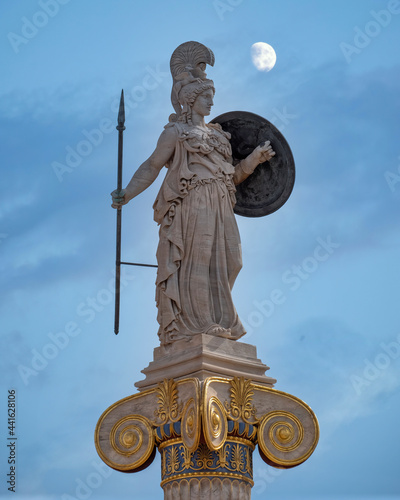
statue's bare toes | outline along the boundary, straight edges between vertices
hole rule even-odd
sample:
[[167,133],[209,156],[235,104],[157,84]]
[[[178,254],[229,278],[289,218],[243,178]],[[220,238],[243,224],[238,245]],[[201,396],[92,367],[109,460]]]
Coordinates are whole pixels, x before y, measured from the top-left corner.
[[230,338],[231,336],[231,330],[229,329],[224,328],[218,325],[215,326],[210,328],[207,332],[207,334],[220,337],[226,338]]

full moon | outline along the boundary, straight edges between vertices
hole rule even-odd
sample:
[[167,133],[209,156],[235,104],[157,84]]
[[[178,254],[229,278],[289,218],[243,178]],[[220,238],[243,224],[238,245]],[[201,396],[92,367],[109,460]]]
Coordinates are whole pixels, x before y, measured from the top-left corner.
[[253,44],[251,48],[251,53],[252,61],[254,65],[259,71],[263,71],[267,72],[271,70],[274,66],[276,62],[276,55],[275,51],[272,46],[264,42],[258,42]]

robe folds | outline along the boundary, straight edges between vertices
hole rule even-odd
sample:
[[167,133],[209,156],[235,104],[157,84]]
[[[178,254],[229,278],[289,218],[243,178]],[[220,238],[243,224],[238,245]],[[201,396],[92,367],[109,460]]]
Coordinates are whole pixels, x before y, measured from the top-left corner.
[[159,334],[161,344],[168,344],[201,333],[211,333],[214,327],[219,326],[231,332],[231,338],[236,339],[244,335],[245,331],[232,301],[231,290],[242,264],[240,237],[233,209],[236,200],[233,180],[234,168],[231,161],[230,135],[222,131],[220,125],[209,124],[206,129],[177,122],[166,125],[175,129],[177,139],[174,154],[167,166],[168,170],[153,207],[155,220],[160,226],[157,254],[158,268],[156,283],[156,301],[158,310]]

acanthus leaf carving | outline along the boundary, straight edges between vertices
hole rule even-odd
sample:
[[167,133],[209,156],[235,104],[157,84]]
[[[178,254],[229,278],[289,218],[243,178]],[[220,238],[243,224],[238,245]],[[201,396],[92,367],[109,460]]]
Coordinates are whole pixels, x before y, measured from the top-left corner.
[[154,413],[161,423],[155,425],[161,425],[170,422],[174,423],[180,419],[181,415],[183,405],[178,403],[178,390],[177,383],[172,379],[165,379],[157,385],[156,391],[158,396],[158,407]]
[[245,423],[252,424],[258,422],[256,415],[257,409],[252,403],[254,394],[253,385],[251,380],[247,380],[242,377],[234,377],[230,382],[230,390],[231,400],[229,404],[226,400],[224,404],[227,413],[230,418],[235,421],[242,419]]

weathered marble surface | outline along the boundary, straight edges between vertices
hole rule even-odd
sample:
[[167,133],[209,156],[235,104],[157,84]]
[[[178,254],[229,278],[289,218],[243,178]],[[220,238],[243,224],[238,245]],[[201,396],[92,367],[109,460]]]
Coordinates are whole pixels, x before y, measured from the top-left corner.
[[199,334],[187,341],[183,340],[176,342],[169,346],[160,346],[154,350],[154,361],[150,362],[149,366],[141,371],[146,375],[145,380],[136,382],[135,386],[141,391],[152,387],[165,378],[173,378],[177,380],[188,377],[196,377],[201,381],[212,376],[221,376],[226,377],[241,376],[253,380],[259,384],[271,387],[275,384],[276,380],[265,375],[265,371],[269,369],[257,356],[256,346],[244,343],[203,334]]
[[200,479],[194,479],[178,481],[170,483],[164,486],[164,500],[232,500],[250,500],[251,496],[251,485],[242,483],[238,480],[220,479],[215,477],[211,478],[204,477]]

